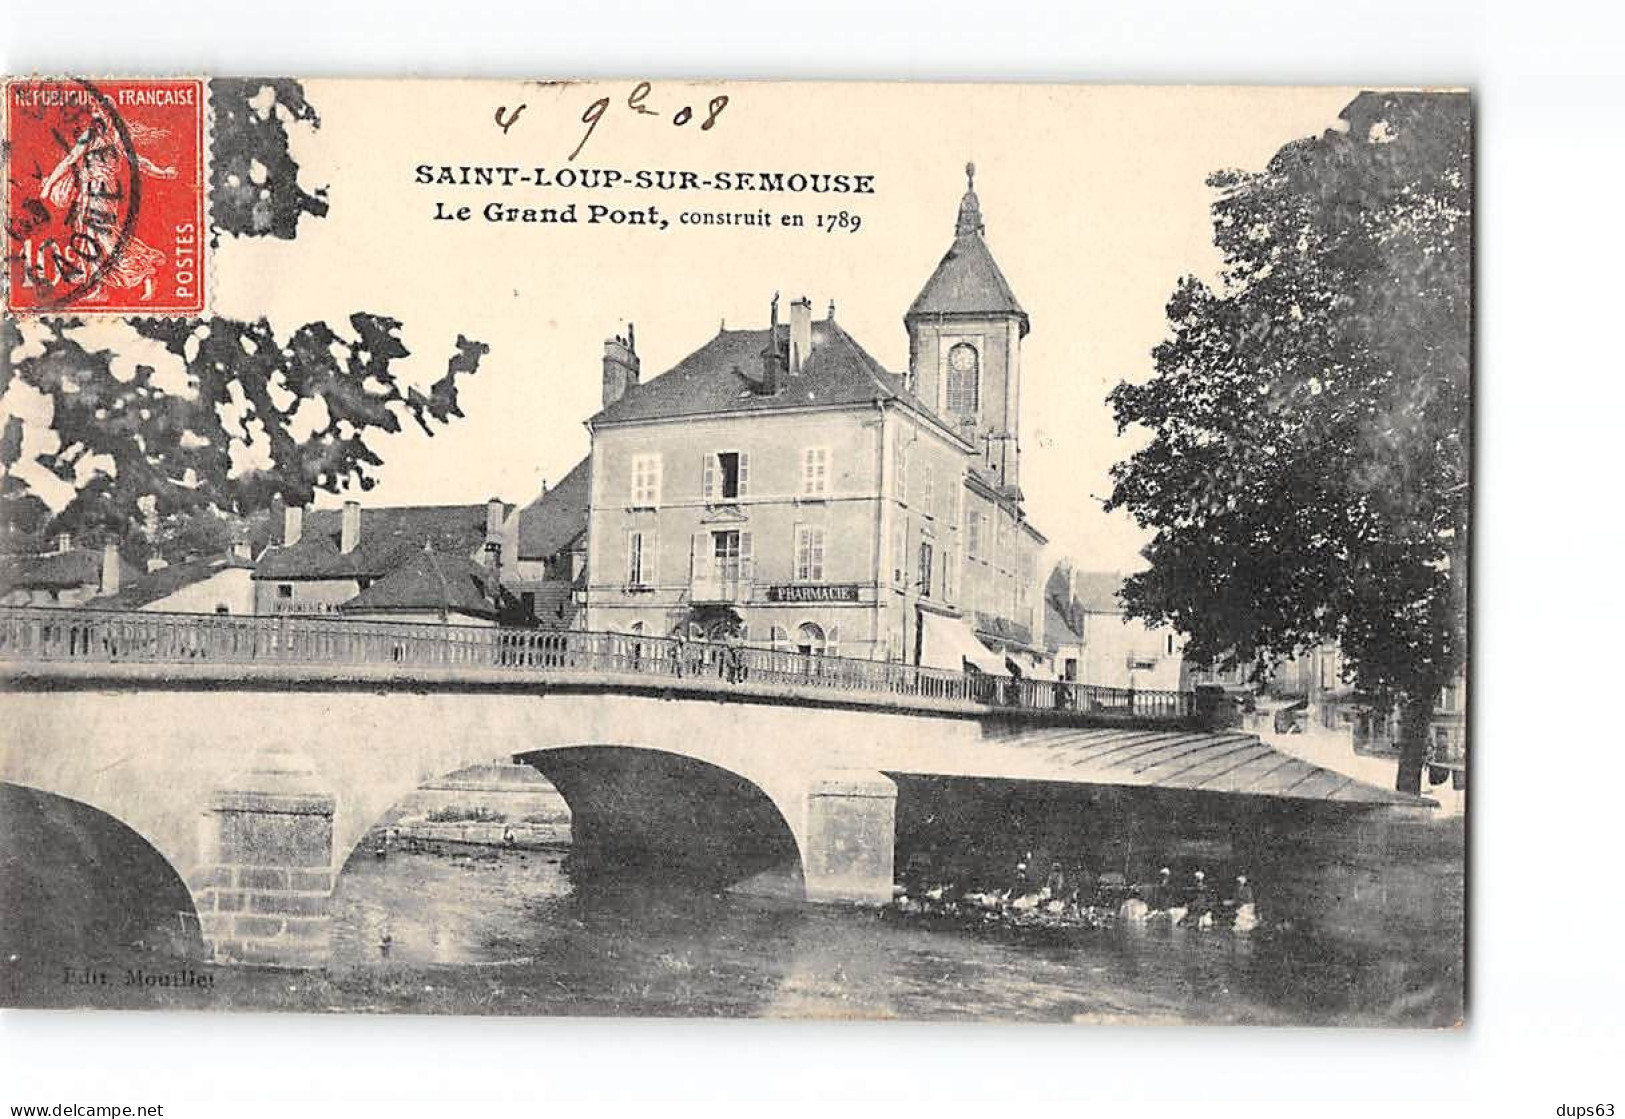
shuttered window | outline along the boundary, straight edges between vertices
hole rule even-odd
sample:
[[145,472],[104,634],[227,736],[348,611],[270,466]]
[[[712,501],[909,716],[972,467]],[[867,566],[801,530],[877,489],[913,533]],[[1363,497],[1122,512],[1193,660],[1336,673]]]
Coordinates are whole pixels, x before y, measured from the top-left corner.
[[656,508],[660,505],[661,491],[662,462],[660,454],[639,454],[633,456],[630,499],[632,506],[640,508]]
[[799,582],[822,582],[824,577],[825,530],[822,526],[800,525],[796,527],[795,546],[795,580]]
[[801,491],[804,496],[825,496],[830,490],[830,450],[825,447],[813,447],[802,450],[802,484]]
[[706,454],[703,459],[702,488],[703,498],[708,502],[733,501],[749,493],[749,454],[745,452],[724,451]]
[[647,531],[634,531],[627,534],[627,586],[632,587],[652,587],[656,585],[657,538],[655,533]]

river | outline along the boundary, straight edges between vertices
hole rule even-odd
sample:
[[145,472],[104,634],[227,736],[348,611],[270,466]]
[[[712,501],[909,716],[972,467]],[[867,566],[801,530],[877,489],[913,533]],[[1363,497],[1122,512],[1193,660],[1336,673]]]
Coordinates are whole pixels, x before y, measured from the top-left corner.
[[[748,895],[645,882],[573,883],[563,851],[445,848],[353,858],[334,897],[335,926],[329,1009],[586,1014],[1269,1024],[1448,1025],[1461,1017],[1461,943],[1436,932],[1376,944],[1283,928],[1280,921],[1242,935],[1231,931],[1132,927],[1062,930],[954,923],[898,913],[805,905],[788,899],[789,882]],[[1460,892],[1460,867],[1440,864],[1438,888]]]

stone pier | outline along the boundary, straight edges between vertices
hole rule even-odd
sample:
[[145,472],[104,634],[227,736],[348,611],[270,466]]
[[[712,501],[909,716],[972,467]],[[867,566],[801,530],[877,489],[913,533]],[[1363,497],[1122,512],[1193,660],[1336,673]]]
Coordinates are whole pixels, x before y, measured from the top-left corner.
[[203,936],[217,961],[290,967],[319,967],[327,964],[330,950],[334,796],[325,791],[308,757],[287,748],[260,751],[251,767],[215,793],[206,825],[209,859],[193,889]]
[[807,794],[807,828],[804,846],[803,871],[807,900],[881,906],[892,900],[897,786],[881,772],[855,769],[829,771],[812,779]]

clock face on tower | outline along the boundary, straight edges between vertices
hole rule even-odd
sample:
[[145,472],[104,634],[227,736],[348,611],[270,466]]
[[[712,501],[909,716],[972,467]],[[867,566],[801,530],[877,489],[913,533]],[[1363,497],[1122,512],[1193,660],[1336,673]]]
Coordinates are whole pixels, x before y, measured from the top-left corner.
[[949,356],[950,367],[957,373],[967,373],[972,371],[976,368],[977,360],[976,350],[967,344],[957,344],[951,350]]

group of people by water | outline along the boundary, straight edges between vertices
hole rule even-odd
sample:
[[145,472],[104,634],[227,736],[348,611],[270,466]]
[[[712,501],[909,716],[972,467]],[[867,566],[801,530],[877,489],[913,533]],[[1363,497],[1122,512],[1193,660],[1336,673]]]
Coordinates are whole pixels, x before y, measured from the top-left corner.
[[1056,859],[1041,879],[1034,873],[1031,854],[1020,859],[1005,882],[992,885],[937,881],[925,865],[911,866],[893,892],[896,912],[1023,926],[1028,925],[1096,928],[1117,924],[1206,930],[1222,926],[1243,934],[1256,928],[1260,921],[1254,889],[1246,874],[1239,874],[1223,889],[1197,866],[1179,881],[1170,866],[1161,867],[1152,881],[1132,884],[1123,873],[1111,872],[1095,875],[1085,864],[1074,864],[1070,872]]

